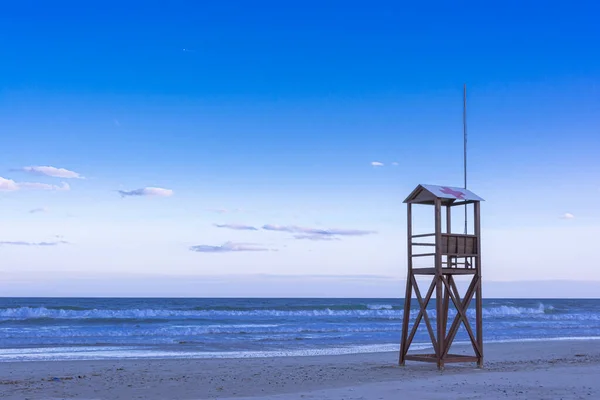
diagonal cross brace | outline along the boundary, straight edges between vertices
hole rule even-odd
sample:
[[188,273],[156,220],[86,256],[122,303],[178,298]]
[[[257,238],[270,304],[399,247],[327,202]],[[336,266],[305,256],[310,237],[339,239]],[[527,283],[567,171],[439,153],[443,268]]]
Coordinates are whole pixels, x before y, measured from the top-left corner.
[[426,326],[435,349],[437,355],[437,342],[427,313],[426,308],[432,296],[434,290],[436,286],[436,280],[434,279],[431,284],[426,295],[424,301],[421,295],[414,274],[411,278],[419,304],[420,304],[420,310],[418,314],[408,339],[405,347],[405,351],[407,352],[413,339],[415,335],[419,325],[422,318],[425,320]]
[[466,314],[468,307],[470,301],[463,303],[460,299],[459,293],[455,283],[453,279],[447,279],[446,277],[442,277],[442,280],[449,294],[451,299],[455,306],[457,310],[457,314],[454,320],[459,319],[462,321],[469,336],[474,349],[478,357],[480,356],[479,346],[477,345],[477,341],[474,335]]
[[[480,276],[475,275],[467,291],[463,300],[461,301],[456,287],[452,284],[452,300],[458,312],[445,339],[445,350],[443,356],[444,358],[448,353],[449,347],[457,333],[461,322],[464,316],[466,320],[466,311],[475,293],[476,289],[480,283]],[[478,357],[481,357],[481,352],[477,343],[474,339],[471,331],[469,332],[471,341],[474,349]],[[468,326],[467,331],[471,330],[467,320],[466,328]],[[447,282],[443,281],[447,284]]]

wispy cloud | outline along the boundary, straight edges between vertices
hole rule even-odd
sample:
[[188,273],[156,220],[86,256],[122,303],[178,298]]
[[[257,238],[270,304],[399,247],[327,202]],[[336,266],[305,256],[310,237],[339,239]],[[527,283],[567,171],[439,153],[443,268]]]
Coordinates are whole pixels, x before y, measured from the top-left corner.
[[118,190],[119,194],[123,197],[132,196],[144,196],[165,197],[169,197],[173,195],[173,190],[155,187],[147,187],[128,191]]
[[297,228],[293,226],[282,226],[278,225],[266,224],[267,225],[263,225],[262,229],[272,231],[287,232],[291,233],[296,232],[298,232]]
[[210,245],[201,245],[191,246],[190,250],[195,252],[212,253],[246,252],[267,251],[271,250],[270,249],[262,247],[259,245],[251,243],[243,243],[227,242],[222,245],[218,246]]
[[38,207],[40,208],[36,208],[29,210],[29,213],[33,214],[38,213],[45,213],[49,211],[50,210],[46,207]]
[[310,235],[304,234],[302,235],[294,235],[294,239],[305,240],[319,241],[323,241],[340,240],[339,238],[334,236],[328,235],[322,235],[314,234]]
[[564,214],[560,217],[561,219],[570,220],[575,218],[576,217],[572,214],[570,213],[566,213]]
[[308,231],[315,234],[325,235],[329,235],[352,236],[363,236],[378,233],[375,231],[369,230],[347,229],[326,229],[322,230],[316,229],[311,229]]
[[13,180],[0,177],[0,191],[16,191],[22,189],[47,190],[66,191],[70,190],[70,185],[64,182],[60,185],[61,186],[42,183],[22,182],[16,182]]
[[62,168],[58,168],[50,166],[27,166],[16,170],[25,172],[36,175],[41,175],[59,178],[68,179],[82,179],[85,178],[78,173],[67,169]]
[[249,230],[254,231],[258,230],[258,229],[252,226],[240,224],[212,224],[216,227],[220,228],[224,228],[236,230]]
[[400,164],[397,162],[392,162],[391,165],[393,166],[397,166]]
[[308,239],[308,236],[320,236],[324,237],[347,236],[363,236],[377,233],[376,231],[352,229],[339,229],[311,228],[296,226],[284,226],[268,224],[261,228],[265,230],[292,233],[298,234],[296,238],[301,239]]
[[49,190],[64,191],[68,191],[70,190],[70,186],[67,182],[62,182],[60,186],[58,185],[54,185],[42,183],[33,183],[25,182],[19,184],[19,187],[25,189]]
[[370,163],[372,164],[371,165],[375,167],[381,167],[385,165],[382,162],[374,161]]
[[62,244],[68,244],[69,242],[62,240],[58,241],[54,241],[46,242],[47,241],[39,242],[17,241],[0,241],[0,246],[6,245],[13,246],[36,246],[41,247],[56,246]]

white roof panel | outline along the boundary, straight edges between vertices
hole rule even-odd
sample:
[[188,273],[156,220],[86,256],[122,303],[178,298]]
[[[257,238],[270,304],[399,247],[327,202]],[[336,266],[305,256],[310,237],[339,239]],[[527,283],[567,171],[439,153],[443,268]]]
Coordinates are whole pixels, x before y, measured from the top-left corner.
[[432,202],[435,198],[446,199],[445,203],[457,201],[484,201],[483,199],[467,189],[448,186],[421,184],[408,196],[405,202],[416,203],[422,202],[427,203]]

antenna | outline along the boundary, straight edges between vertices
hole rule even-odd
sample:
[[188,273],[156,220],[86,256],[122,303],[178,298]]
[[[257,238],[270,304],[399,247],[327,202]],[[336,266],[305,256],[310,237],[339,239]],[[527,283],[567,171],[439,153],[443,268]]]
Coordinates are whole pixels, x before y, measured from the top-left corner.
[[[467,98],[466,99],[467,93],[466,84],[464,84],[463,89],[463,126],[464,148],[464,156],[463,160],[464,166],[464,188],[467,189],[467,106],[466,102]],[[465,203],[465,221],[464,230],[465,236],[467,233],[467,206]]]

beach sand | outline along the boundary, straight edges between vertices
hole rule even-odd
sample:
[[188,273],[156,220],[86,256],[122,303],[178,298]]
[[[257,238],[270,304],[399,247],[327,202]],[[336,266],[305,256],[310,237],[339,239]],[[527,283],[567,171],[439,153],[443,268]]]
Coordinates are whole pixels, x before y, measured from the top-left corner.
[[[477,369],[473,363],[448,365],[444,371],[439,372],[434,364],[410,362],[404,367],[397,366],[397,352],[330,356],[230,359],[59,361],[53,362],[16,362],[0,363],[0,398],[5,399],[212,399],[264,399],[273,400],[296,399],[350,400],[367,399],[502,399],[512,398],[535,399],[600,399],[600,341],[589,340],[490,344],[485,345],[486,356],[484,369]],[[462,352],[457,345],[453,352]]]

